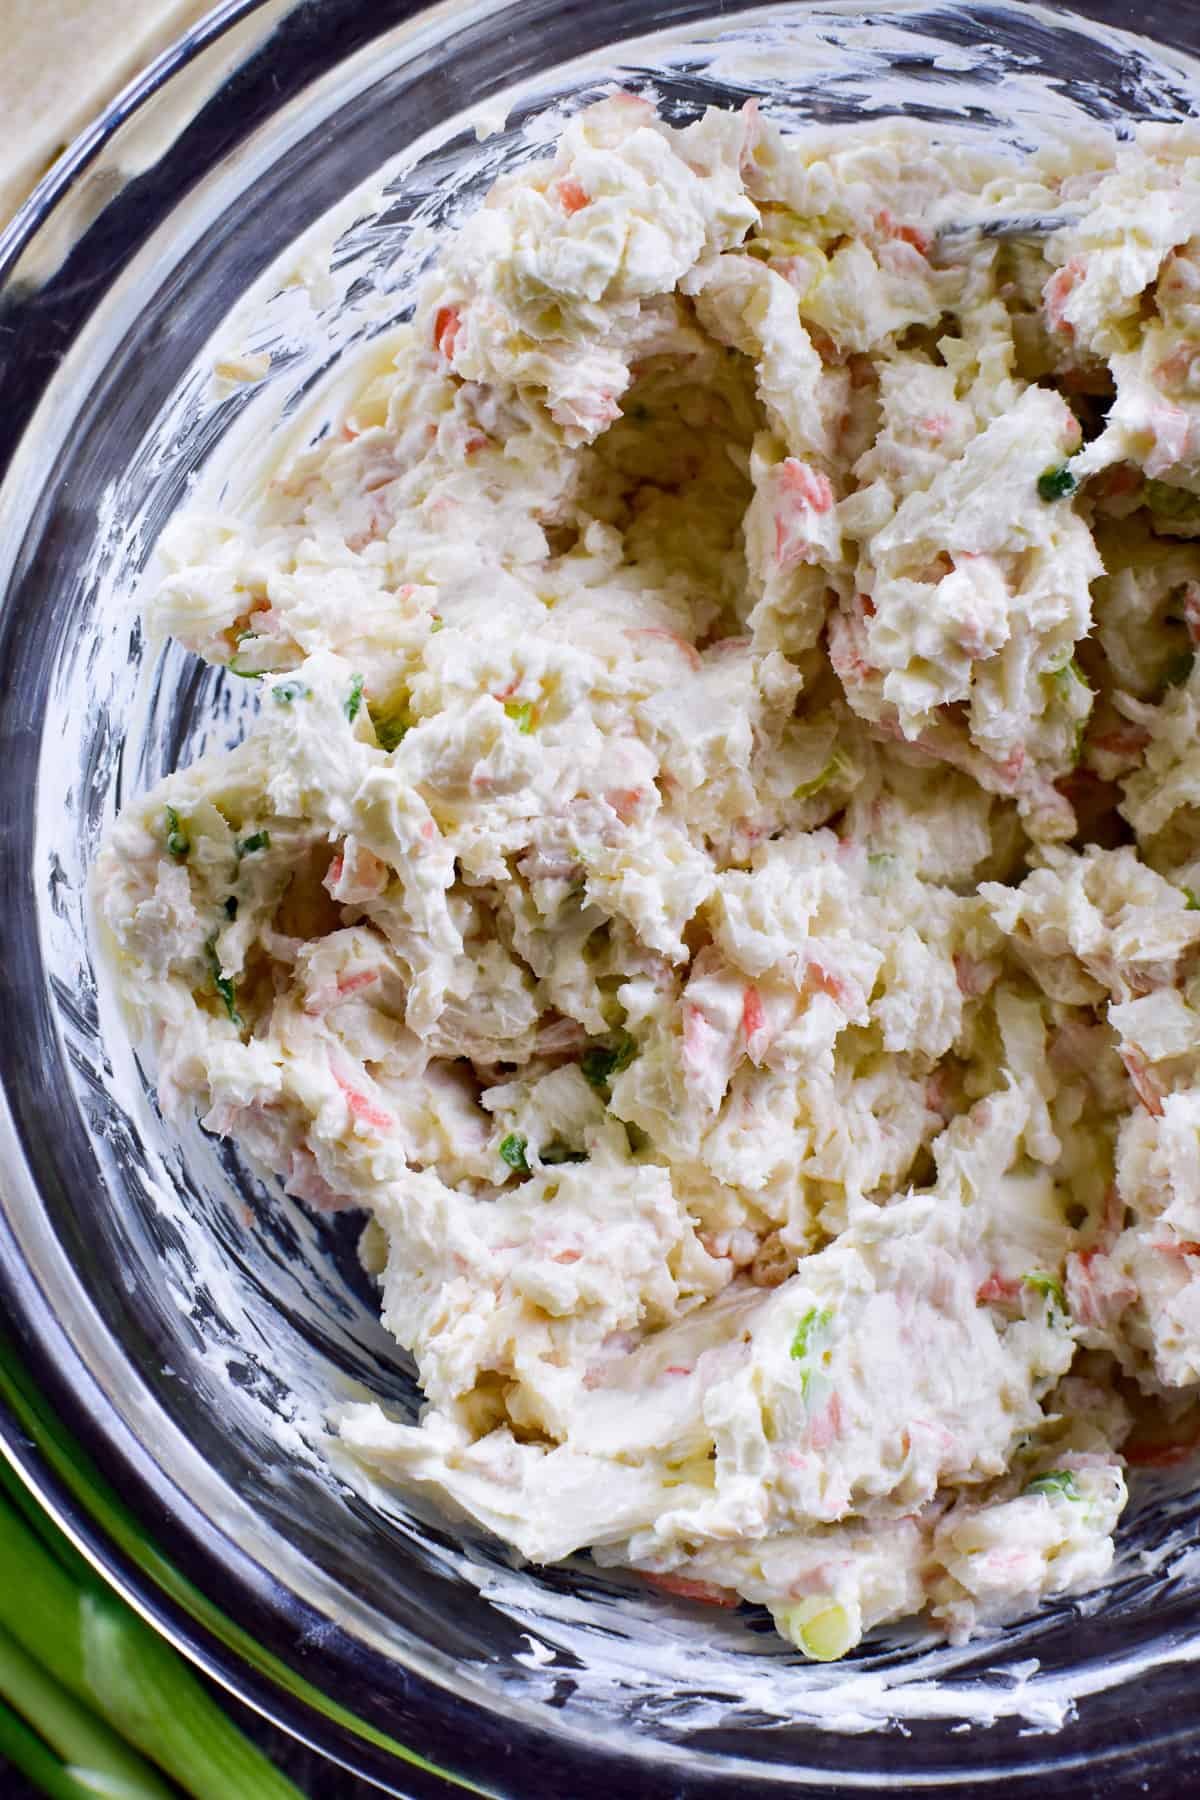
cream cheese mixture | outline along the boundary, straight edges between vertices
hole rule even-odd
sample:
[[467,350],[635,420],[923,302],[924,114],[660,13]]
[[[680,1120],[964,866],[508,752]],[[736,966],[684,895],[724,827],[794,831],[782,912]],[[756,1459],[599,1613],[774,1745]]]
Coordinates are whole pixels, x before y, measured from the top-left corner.
[[[184,515],[170,528],[150,625],[262,688],[246,741],[173,774],[116,821],[95,875],[122,993],[169,1115],[196,1112],[312,1207],[366,1209],[362,1254],[428,1401],[416,1427],[364,1403],[337,1413],[343,1442],[378,1474],[424,1488],[541,1562],[589,1549],[684,1598],[761,1603],[807,1656],[837,1658],[875,1624],[919,1612],[952,1639],[1106,1576],[1127,1463],[1184,1455],[1200,1368],[1200,473],[1200,127],[1155,126],[1011,160],[901,124],[783,134],[752,105],[673,130],[645,99],[618,92],[569,123],[554,158],[511,174],[444,244],[392,361],[367,361],[341,426],[228,516]],[[975,218],[1060,213],[1068,222],[1040,238],[1006,241],[951,229]]]

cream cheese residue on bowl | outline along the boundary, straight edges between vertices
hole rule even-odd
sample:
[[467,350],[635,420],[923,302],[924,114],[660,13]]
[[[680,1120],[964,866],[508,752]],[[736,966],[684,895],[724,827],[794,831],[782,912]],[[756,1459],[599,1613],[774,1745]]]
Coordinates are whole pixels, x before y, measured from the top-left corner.
[[[367,1209],[362,1254],[428,1401],[418,1426],[365,1402],[339,1409],[342,1443],[382,1480],[422,1487],[542,1563],[584,1549],[684,1598],[761,1603],[806,1656],[836,1660],[874,1626],[920,1612],[951,1641],[1105,1579],[1129,1461],[1171,1460],[1190,1441],[1200,1362],[1200,672],[1200,131],[1159,125],[1017,159],[907,123],[781,132],[751,104],[672,128],[645,98],[618,91],[567,122],[552,158],[510,173],[441,245],[410,322],[346,370],[338,427],[229,512],[185,512],[169,527],[150,625],[262,689],[261,711],[238,748],[204,755],[125,808],[96,866],[96,894],[134,1034],[152,1051],[163,1108],[229,1137],[312,1207]],[[960,218],[1062,213],[1073,221],[1038,241],[938,238]]]

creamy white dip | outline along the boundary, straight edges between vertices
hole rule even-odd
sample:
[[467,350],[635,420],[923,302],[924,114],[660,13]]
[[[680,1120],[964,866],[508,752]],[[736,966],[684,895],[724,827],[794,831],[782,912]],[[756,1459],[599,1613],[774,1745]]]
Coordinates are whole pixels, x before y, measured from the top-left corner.
[[[808,1656],[839,1657],[875,1624],[921,1610],[952,1638],[1104,1578],[1132,1461],[1179,1454],[1200,1346],[1200,672],[1200,130],[1166,126],[1017,163],[901,126],[782,135],[751,106],[672,130],[644,100],[618,93],[570,122],[553,159],[506,178],[444,246],[392,359],[365,364],[341,428],[230,516],[184,515],[171,527],[150,624],[263,688],[259,719],[241,746],[176,772],[118,820],[95,874],[123,996],[168,1110],[195,1110],[311,1206],[367,1209],[363,1249],[390,1329],[415,1358],[428,1408],[416,1428],[363,1404],[339,1414],[343,1440],[378,1473],[427,1487],[540,1562],[586,1547],[684,1597],[761,1603]],[[1035,243],[938,234],[963,218],[1063,211],[1077,221]]]

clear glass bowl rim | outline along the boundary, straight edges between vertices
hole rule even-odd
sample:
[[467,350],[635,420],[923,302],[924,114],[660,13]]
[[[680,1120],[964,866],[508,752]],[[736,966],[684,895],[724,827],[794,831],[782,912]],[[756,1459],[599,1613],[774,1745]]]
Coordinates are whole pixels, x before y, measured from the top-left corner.
[[[475,1784],[464,1774],[435,1764],[326,1697],[258,1641],[300,1626],[295,1616],[264,1620],[255,1605],[245,1606],[237,1568],[222,1567],[182,1529],[166,1523],[145,1463],[132,1442],[120,1442],[109,1432],[96,1391],[28,1271],[19,1268],[0,1216],[0,1447],[30,1488],[105,1577],[172,1642],[227,1689],[292,1734],[395,1794],[432,1795]],[[230,0],[155,60],[70,146],[0,235],[0,285],[119,129],[160,90],[233,28],[257,14],[284,16],[282,0]],[[1135,1786],[1146,1791],[1158,1771],[1182,1793],[1188,1769],[1200,1770],[1200,1719],[1176,1716],[1142,1747]],[[0,476],[16,449],[24,422],[19,416],[0,423]],[[614,1757],[600,1793],[609,1793],[624,1773],[637,1793],[637,1764]],[[1078,1766],[1069,1773],[1072,1794],[1116,1793],[1111,1773],[1081,1787]],[[425,10],[408,0],[394,0],[380,31]],[[8,899],[20,892],[23,874],[4,849],[3,885]],[[719,1777],[710,1782],[681,1781],[675,1789],[680,1795],[730,1791]],[[1047,1765],[1038,1757],[1028,1776],[1042,1795],[1054,1792]],[[0,1151],[20,1150],[8,1115],[0,1111]],[[1152,32],[1158,4],[1151,0],[1131,26]],[[460,0],[441,6],[447,16],[472,10]],[[794,1784],[792,1793],[827,1791]]]

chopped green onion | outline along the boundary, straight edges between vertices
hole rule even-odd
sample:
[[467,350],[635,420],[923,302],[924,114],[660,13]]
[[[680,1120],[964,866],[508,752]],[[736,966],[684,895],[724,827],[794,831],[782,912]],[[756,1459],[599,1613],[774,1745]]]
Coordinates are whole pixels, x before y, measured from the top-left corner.
[[805,1358],[815,1347],[815,1340],[832,1325],[833,1311],[829,1308],[811,1307],[799,1321],[790,1348],[790,1358],[797,1360]]
[[244,839],[239,841],[236,846],[236,855],[239,860],[245,856],[270,848],[270,835],[268,830],[262,829],[249,835]]
[[1026,1494],[1039,1494],[1048,1496],[1059,1495],[1073,1501],[1082,1501],[1083,1497],[1071,1472],[1066,1470],[1054,1469],[1041,1474],[1029,1482],[1025,1490]]
[[539,1160],[545,1165],[550,1166],[569,1163],[582,1163],[589,1160],[587,1152],[575,1150],[558,1140],[555,1140],[538,1151]]
[[176,860],[185,860],[191,850],[191,840],[181,824],[177,810],[172,805],[166,805],[165,810],[167,828],[166,841],[166,850]]
[[835,751],[818,775],[810,780],[799,784],[793,791],[793,799],[807,799],[818,793],[835,780],[852,778],[855,773],[854,765],[842,751]]
[[520,732],[524,734],[530,733],[533,728],[533,706],[531,702],[516,702],[510,701],[505,703],[504,709],[507,716],[516,723]]
[[1069,686],[1072,681],[1078,684],[1090,694],[1095,691],[1074,657],[1052,672],[1063,687]]
[[580,1060],[580,1070],[590,1085],[599,1092],[605,1092],[613,1076],[627,1068],[637,1054],[637,1043],[629,1034],[622,1034],[617,1044],[613,1047],[594,1046],[585,1051]]
[[1194,660],[1194,652],[1188,650],[1170,658],[1164,669],[1163,680],[1165,686],[1179,686],[1185,683],[1190,676]]
[[1142,499],[1149,509],[1158,516],[1176,519],[1192,514],[1200,505],[1200,497],[1191,492],[1157,480],[1147,480],[1144,485]]
[[[261,679],[263,674],[271,671],[247,670],[242,669],[237,666],[237,659],[236,654],[227,665],[230,673],[242,679]],[[240,651],[241,644],[248,639],[256,639],[256,633],[251,629],[247,627],[238,632],[236,641]]]
[[1070,1317],[1064,1289],[1061,1280],[1054,1275],[1035,1270],[1024,1277],[1024,1284],[1048,1300],[1047,1322],[1054,1323],[1056,1312],[1065,1319]]
[[1065,463],[1046,469],[1037,479],[1037,493],[1044,502],[1054,502],[1069,496],[1076,490],[1078,484],[1067,463]]
[[297,680],[291,680],[277,683],[271,691],[276,703],[283,706],[290,706],[295,700],[310,697],[311,691],[305,684]]
[[206,941],[204,947],[206,959],[215,991],[223,1001],[230,1020],[240,1028],[244,1022],[237,1010],[234,983],[223,975],[219,956],[216,946],[216,935],[215,931]]
[[397,748],[410,728],[410,723],[404,715],[391,715],[382,712],[378,717],[371,713],[372,722],[379,747],[389,754]]
[[776,1621],[782,1631],[812,1660],[824,1662],[838,1660],[858,1643],[862,1634],[855,1620],[844,1606],[823,1596],[813,1596],[777,1615]]
[[1200,899],[1190,887],[1183,886],[1182,891],[1186,898],[1186,905],[1185,910],[1196,910],[1200,911]]
[[439,614],[433,614],[430,629],[431,634],[439,632],[444,629],[444,621]]
[[352,677],[350,690],[343,704],[343,711],[348,721],[353,723],[357,716],[361,706],[363,693],[364,678],[361,673],[355,673]]
[[510,1133],[500,1142],[499,1151],[501,1159],[513,1170],[522,1173],[529,1173],[526,1155],[528,1141],[524,1136],[516,1133]]

